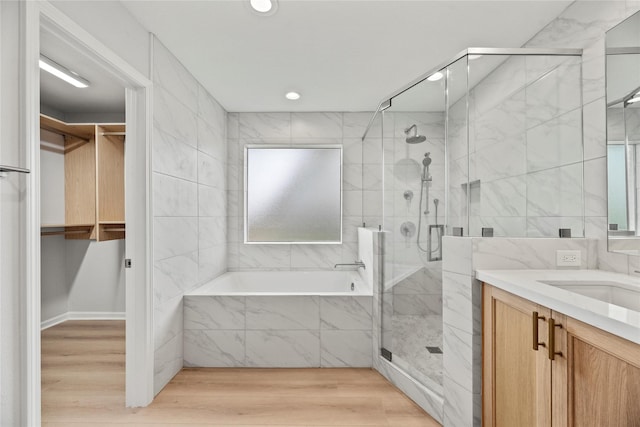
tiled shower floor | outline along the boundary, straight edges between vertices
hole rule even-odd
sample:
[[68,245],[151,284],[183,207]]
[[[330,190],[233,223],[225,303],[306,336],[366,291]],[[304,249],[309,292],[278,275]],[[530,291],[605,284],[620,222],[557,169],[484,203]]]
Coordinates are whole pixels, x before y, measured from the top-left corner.
[[419,381],[429,387],[432,382],[442,387],[443,354],[430,353],[426,347],[437,347],[442,349],[442,315],[392,315],[392,326],[393,330],[391,350],[393,354],[393,362]]

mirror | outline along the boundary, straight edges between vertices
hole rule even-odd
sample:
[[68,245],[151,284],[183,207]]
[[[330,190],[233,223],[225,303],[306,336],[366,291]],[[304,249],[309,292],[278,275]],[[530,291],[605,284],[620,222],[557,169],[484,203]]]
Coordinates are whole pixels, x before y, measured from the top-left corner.
[[293,243],[316,244],[339,244],[342,240],[342,147],[338,145],[308,146],[300,147],[266,145],[247,145],[245,149],[245,243]]
[[640,255],[640,219],[638,209],[638,193],[640,186],[638,179],[637,147],[640,141],[640,89],[640,11],[606,33],[606,88],[607,110],[607,172],[608,194],[608,246],[610,251]]

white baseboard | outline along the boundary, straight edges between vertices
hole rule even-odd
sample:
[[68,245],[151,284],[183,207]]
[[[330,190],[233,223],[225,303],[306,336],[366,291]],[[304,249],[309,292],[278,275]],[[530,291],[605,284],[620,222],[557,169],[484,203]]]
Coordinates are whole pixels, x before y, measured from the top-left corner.
[[46,329],[69,320],[125,320],[126,315],[125,312],[67,312],[41,322],[41,330]]
[[68,313],[64,313],[59,315],[53,317],[53,318],[45,320],[41,322],[41,330],[44,330],[48,328],[56,325],[68,320]]

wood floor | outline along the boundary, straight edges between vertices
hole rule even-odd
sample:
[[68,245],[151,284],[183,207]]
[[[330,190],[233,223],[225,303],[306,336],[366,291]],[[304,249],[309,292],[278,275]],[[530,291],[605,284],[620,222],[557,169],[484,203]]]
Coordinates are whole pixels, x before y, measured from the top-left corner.
[[361,426],[434,427],[440,425],[376,372],[368,369],[183,369],[148,407],[131,409],[124,406],[124,321],[70,321],[42,331],[42,425],[47,427],[102,426],[235,426]]

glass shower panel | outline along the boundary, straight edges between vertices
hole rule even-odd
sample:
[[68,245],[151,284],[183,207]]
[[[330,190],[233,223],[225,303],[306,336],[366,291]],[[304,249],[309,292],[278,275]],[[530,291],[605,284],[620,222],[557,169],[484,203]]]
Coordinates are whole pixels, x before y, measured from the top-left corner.
[[527,237],[558,237],[559,229],[571,229],[571,237],[584,237],[584,231],[583,153],[582,118],[582,58],[578,56],[525,56],[527,82],[526,91],[526,141]]
[[[349,189],[355,191],[361,191],[362,217],[358,225],[364,224],[368,227],[378,227],[383,224],[383,213],[384,209],[383,202],[383,134],[391,131],[384,129],[383,112],[379,112],[373,119],[370,129],[361,145],[357,144],[356,140],[345,139],[345,165],[348,158],[352,158],[358,154],[359,160],[351,163],[345,171],[345,182]],[[346,113],[358,116],[362,113]]]
[[583,236],[582,152],[581,60],[579,56],[529,55],[474,55],[469,62],[469,144],[470,158],[469,181],[469,223],[471,236],[483,236],[483,231],[494,236],[529,237],[557,237],[561,228],[571,228],[573,238]]
[[444,106],[445,82],[441,79],[437,81],[423,81],[392,99],[391,107],[383,112],[384,139],[384,193],[385,263],[382,320],[382,341],[383,353],[390,357],[394,364],[437,393],[442,393],[442,286],[441,241],[444,225],[445,161],[445,123]]
[[464,56],[447,67],[446,72],[446,108],[447,172],[447,192],[446,196],[447,210],[447,235],[469,235],[469,210],[474,213],[477,208],[479,194],[477,183],[470,179],[469,137],[468,122],[468,79],[467,68],[468,56]]

